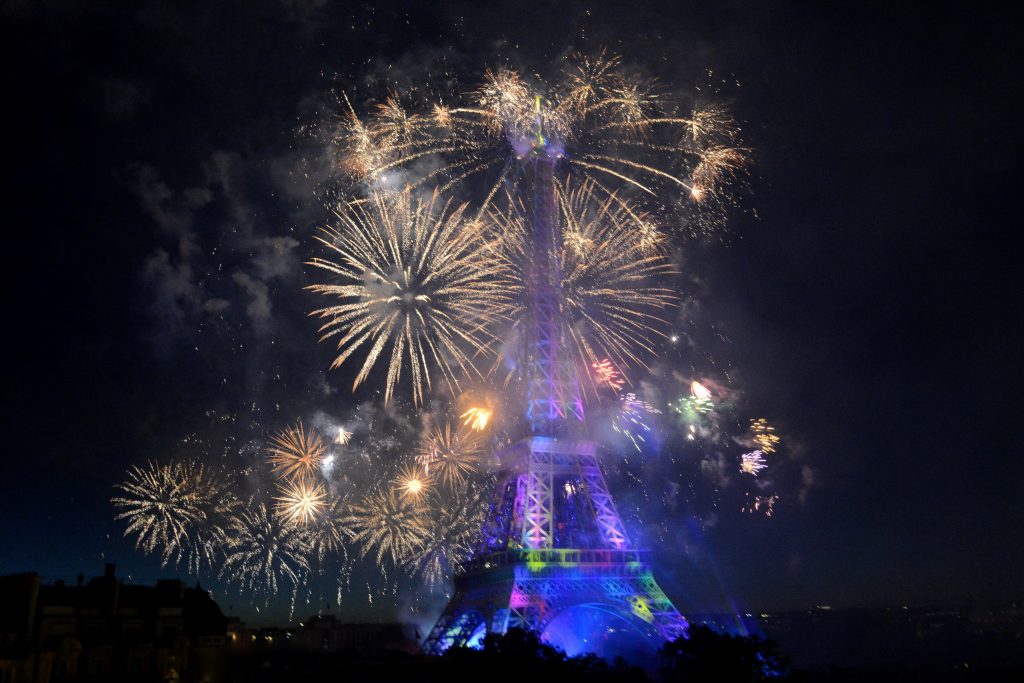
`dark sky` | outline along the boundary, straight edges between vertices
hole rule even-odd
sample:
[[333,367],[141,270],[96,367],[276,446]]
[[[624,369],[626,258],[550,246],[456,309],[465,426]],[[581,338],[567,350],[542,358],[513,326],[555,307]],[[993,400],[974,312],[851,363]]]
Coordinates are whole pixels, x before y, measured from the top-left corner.
[[[193,448],[208,455],[243,446],[239,423],[270,429],[316,410],[343,411],[356,404],[344,375],[327,374],[331,350],[317,345],[302,268],[314,229],[325,217],[320,188],[329,175],[316,125],[335,106],[330,93],[341,88],[362,97],[387,85],[402,88],[450,72],[471,85],[484,66],[510,62],[539,70],[571,47],[594,51],[604,45],[682,91],[712,85],[729,101],[757,158],[745,211],[732,218],[725,240],[687,245],[687,269],[702,284],[701,319],[727,335],[729,362],[751,405],[772,418],[809,474],[773,519],[735,517],[704,531],[703,557],[691,566],[667,552],[661,559],[663,583],[684,609],[718,605],[704,594],[714,582],[741,606],[772,609],[820,604],[869,605],[1019,599],[1024,568],[1024,454],[1018,442],[1022,340],[1018,254],[1021,137],[1019,10],[964,6],[916,11],[879,4],[558,3],[385,5],[311,2],[174,4],[144,1],[127,11],[120,2],[6,2],[3,11],[7,264],[3,270],[7,339],[5,464],[0,473],[0,573],[35,569],[51,580],[98,572],[107,560],[142,582],[173,573],[122,540],[108,501],[128,466]],[[379,617],[364,605],[354,609],[359,618]]]

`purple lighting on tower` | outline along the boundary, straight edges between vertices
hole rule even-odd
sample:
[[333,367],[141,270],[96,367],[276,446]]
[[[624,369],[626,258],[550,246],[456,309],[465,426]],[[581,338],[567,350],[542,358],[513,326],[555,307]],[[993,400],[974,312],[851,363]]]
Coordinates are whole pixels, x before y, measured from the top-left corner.
[[543,117],[538,97],[537,130],[531,140],[531,151],[521,157],[533,191],[532,242],[528,267],[530,301],[517,368],[525,390],[525,412],[530,435],[496,453],[500,471],[496,495],[478,554],[456,577],[456,592],[423,645],[424,652],[439,654],[452,646],[474,646],[485,632],[503,633],[510,627],[529,628],[570,654],[584,652],[631,657],[651,654],[662,643],[685,634],[688,625],[653,578],[645,551],[633,548],[605,482],[595,442],[579,437],[585,417],[576,370],[566,352],[566,317],[562,309],[561,233],[554,175],[560,154],[553,153],[543,134]]

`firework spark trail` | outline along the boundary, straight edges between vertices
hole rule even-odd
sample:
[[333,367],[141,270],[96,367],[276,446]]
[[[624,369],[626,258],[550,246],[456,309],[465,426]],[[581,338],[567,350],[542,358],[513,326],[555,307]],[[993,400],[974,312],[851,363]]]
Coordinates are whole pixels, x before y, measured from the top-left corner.
[[270,594],[276,594],[282,581],[286,581],[295,587],[300,585],[310,570],[309,558],[313,553],[312,538],[308,529],[288,522],[272,512],[263,502],[252,503],[233,517],[227,532],[225,556],[219,575],[231,582],[237,581],[241,588],[256,592],[266,591]]
[[419,404],[433,385],[432,366],[454,394],[462,376],[481,376],[474,363],[476,354],[490,355],[495,324],[510,314],[509,289],[503,264],[485,247],[479,224],[464,218],[466,204],[454,208],[438,199],[437,193],[422,202],[407,192],[391,195],[376,192],[367,204],[350,204],[337,213],[339,225],[325,228],[317,239],[331,252],[331,258],[315,258],[308,263],[331,274],[336,282],[312,285],[307,288],[332,299],[332,305],[311,312],[323,320],[321,341],[335,338],[338,352],[331,368],[339,367],[357,351],[366,347],[365,359],[354,381],[353,390],[366,380],[376,361],[383,355],[387,363],[385,403],[389,401],[406,365],[411,377],[414,403]]
[[[407,182],[409,188],[435,184],[444,192],[475,175],[486,176],[485,185],[491,188],[481,206],[483,212],[499,188],[515,171],[507,162],[524,156],[540,145],[559,152],[565,166],[599,183],[612,182],[648,195],[660,210],[665,189],[672,193],[688,195],[695,205],[727,204],[730,200],[729,183],[749,165],[749,150],[737,144],[740,129],[722,105],[699,106],[688,116],[677,115],[677,105],[653,84],[624,71],[619,57],[602,53],[595,56],[573,54],[551,82],[529,85],[517,71],[506,68],[486,72],[480,85],[466,103],[456,106],[437,104],[409,113],[394,95],[386,99],[364,123],[345,99],[347,108],[337,137],[343,169],[364,181],[375,182],[391,171],[401,170],[426,157],[444,159],[442,167]],[[708,226],[698,219],[694,224]]]
[[457,426],[447,423],[443,428],[437,427],[430,431],[422,441],[416,456],[417,461],[428,471],[432,470],[445,485],[453,488],[464,483],[467,477],[478,470],[484,445],[478,434],[462,426]]
[[646,415],[661,414],[661,411],[645,401],[639,399],[631,392],[619,397],[620,404],[619,408],[613,415],[611,425],[614,431],[623,435],[633,444],[637,451],[641,451],[640,442],[646,442],[644,434],[653,431],[646,421]]
[[343,521],[352,540],[360,545],[360,558],[373,553],[378,565],[383,565],[385,559],[389,559],[395,566],[401,566],[419,550],[427,539],[428,534],[422,509],[412,501],[390,489],[381,487],[372,491],[361,501],[351,505]]
[[592,363],[591,366],[594,371],[595,380],[599,383],[604,384],[616,391],[620,390],[625,382],[621,375],[618,371],[607,358],[601,361]]
[[304,430],[301,420],[295,425],[289,426],[273,437],[267,447],[268,459],[276,474],[290,481],[303,480],[314,477],[326,452],[326,447],[319,433],[314,429]]
[[111,502],[119,510],[114,519],[128,521],[124,536],[135,535],[135,547],[148,554],[159,548],[161,565],[165,566],[172,561],[175,568],[183,562],[190,573],[198,574],[204,566],[213,567],[219,546],[224,541],[224,520],[238,504],[227,481],[202,465],[192,461],[161,465],[151,461],[142,467],[134,466],[128,471],[128,480],[116,486],[124,495],[113,498]]

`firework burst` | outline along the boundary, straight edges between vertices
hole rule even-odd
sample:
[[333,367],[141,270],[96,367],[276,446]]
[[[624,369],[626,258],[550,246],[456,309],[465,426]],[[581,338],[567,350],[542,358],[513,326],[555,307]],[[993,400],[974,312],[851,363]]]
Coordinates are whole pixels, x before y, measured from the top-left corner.
[[312,544],[315,553],[321,563],[328,554],[336,554],[346,561],[348,556],[346,543],[350,535],[344,520],[347,513],[347,505],[342,498],[336,497],[325,504],[322,512],[316,520],[316,524],[311,527]]
[[428,471],[432,470],[445,485],[454,487],[465,482],[466,477],[476,472],[481,459],[484,444],[477,434],[464,427],[453,427],[450,423],[441,428],[434,428],[421,444],[417,456],[417,461]]
[[325,320],[321,328],[321,340],[336,339],[338,353],[331,368],[340,366],[360,349],[366,348],[365,358],[353,384],[353,390],[365,381],[379,357],[386,357],[385,403],[389,401],[405,366],[410,374],[414,402],[420,404],[437,375],[455,393],[461,376],[480,375],[474,364],[475,355],[490,353],[494,324],[508,315],[508,289],[502,264],[484,244],[478,223],[465,219],[465,204],[454,208],[438,199],[437,194],[422,202],[408,192],[386,195],[377,191],[368,202],[349,204],[337,214],[339,225],[324,229],[318,239],[331,253],[329,258],[314,258],[309,264],[332,275],[335,282],[311,285],[308,289],[332,299],[332,303],[311,313]]
[[397,477],[394,481],[400,495],[414,501],[416,501],[430,489],[432,481],[428,472],[416,465],[410,465],[401,469]]
[[300,420],[296,425],[287,427],[272,438],[267,448],[269,455],[268,459],[276,474],[290,481],[309,479],[315,475],[326,452],[326,447],[319,433],[314,429],[305,430]]
[[763,454],[759,449],[742,455],[740,468],[741,472],[757,476],[766,466]]
[[712,394],[705,386],[696,380],[695,380],[691,382],[690,390],[691,388],[691,395],[695,398],[704,401],[712,401]]
[[485,431],[494,412],[490,408],[472,407],[460,415],[460,419],[464,420],[463,424],[468,427],[476,431]]
[[449,495],[432,495],[428,501],[425,542],[412,557],[410,563],[416,573],[429,584],[434,585],[444,582],[471,556],[477,545],[487,510],[487,497],[478,489],[471,487],[453,490]]
[[[517,71],[506,68],[485,72],[482,84],[466,101],[456,106],[435,105],[410,114],[392,95],[364,123],[349,105],[337,136],[342,168],[365,182],[376,182],[425,158],[441,158],[445,163],[440,168],[404,182],[410,187],[433,184],[444,192],[473,176],[487,177],[485,207],[515,170],[509,162],[541,147],[560,157],[568,168],[591,180],[609,196],[615,195],[605,186],[625,187],[661,206],[663,197],[688,196],[695,205],[719,205],[729,201],[729,181],[747,168],[749,151],[737,143],[739,128],[723,106],[696,107],[689,115],[679,116],[676,102],[653,84],[623,70],[619,57],[602,53],[596,56],[574,55],[565,61],[559,75],[547,83],[533,79],[530,84]],[[710,225],[698,218],[694,226]]]
[[[656,355],[657,341],[663,338],[669,322],[661,315],[676,306],[677,296],[663,281],[675,271],[661,248],[646,249],[641,240],[636,239],[637,213],[626,203],[595,196],[595,183],[588,181],[578,188],[558,186],[557,193],[562,240],[556,255],[563,276],[559,290],[569,350],[581,367],[589,367],[603,358],[621,373],[624,367],[646,367],[645,357]],[[530,230],[529,213],[520,198],[509,194],[503,210],[492,210],[488,215],[495,241],[501,241],[510,269],[518,273],[516,292],[520,302],[516,315],[519,319],[529,304],[523,299],[528,293],[526,272],[530,261]]]
[[338,430],[334,442],[337,445],[347,445],[351,440],[353,433],[352,431],[348,430],[343,426],[337,428]]
[[127,480],[116,486],[124,493],[110,501],[118,511],[114,519],[128,521],[124,535],[135,535],[135,546],[148,554],[159,548],[162,567],[171,562],[177,568],[183,561],[189,572],[198,574],[204,566],[212,566],[218,548],[224,537],[223,519],[232,512],[237,503],[226,481],[203,466],[191,461],[162,465],[151,461],[142,467],[131,467]]
[[280,495],[274,498],[275,502],[275,512],[282,517],[289,523],[304,526],[318,520],[327,506],[325,489],[321,483],[301,479],[287,482],[278,486]]
[[351,505],[343,521],[353,541],[359,543],[361,558],[373,553],[378,564],[383,563],[386,558],[396,565],[401,566],[419,550],[427,539],[428,533],[422,509],[411,500],[387,488],[377,488],[360,502]]
[[634,393],[628,393],[620,397],[620,403],[618,411],[613,415],[611,425],[614,431],[623,435],[632,443],[637,450],[641,450],[640,443],[646,442],[645,434],[651,433],[652,429],[647,422],[648,416],[658,414],[662,412],[646,401],[638,399]]
[[775,428],[769,424],[765,418],[751,419],[750,429],[753,435],[753,440],[764,454],[771,454],[775,452],[775,448],[781,441],[780,437],[775,434]]
[[228,529],[225,551],[225,557],[219,576],[239,583],[242,588],[256,592],[265,590],[271,594],[276,594],[281,583],[286,581],[294,587],[299,586],[310,569],[309,558],[313,551],[311,534],[307,528],[289,522],[274,513],[263,503],[259,502],[248,506],[233,517]]
[[620,373],[615,368],[607,358],[601,361],[592,363],[591,366],[594,372],[594,378],[600,384],[604,384],[616,391],[622,388],[624,381]]

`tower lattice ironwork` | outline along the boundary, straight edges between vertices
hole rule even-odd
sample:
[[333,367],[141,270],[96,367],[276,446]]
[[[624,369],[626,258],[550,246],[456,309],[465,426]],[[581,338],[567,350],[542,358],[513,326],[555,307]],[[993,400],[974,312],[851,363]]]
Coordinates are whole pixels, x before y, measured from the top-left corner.
[[439,654],[452,646],[475,645],[488,633],[502,633],[513,627],[525,627],[548,637],[560,618],[568,619],[568,630],[574,629],[573,613],[589,612],[588,624],[596,613],[608,622],[579,644],[578,651],[601,651],[599,640],[622,630],[654,646],[684,634],[688,625],[653,578],[647,552],[633,547],[607,487],[595,442],[581,437],[584,410],[576,372],[565,349],[566,333],[562,304],[559,249],[561,241],[554,177],[558,158],[545,143],[538,114],[538,134],[531,154],[524,164],[533,192],[531,261],[528,272],[531,299],[520,366],[522,383],[526,386],[525,415],[531,434],[496,454],[499,474],[497,491],[477,554],[456,576],[454,596],[423,643],[424,652]]

